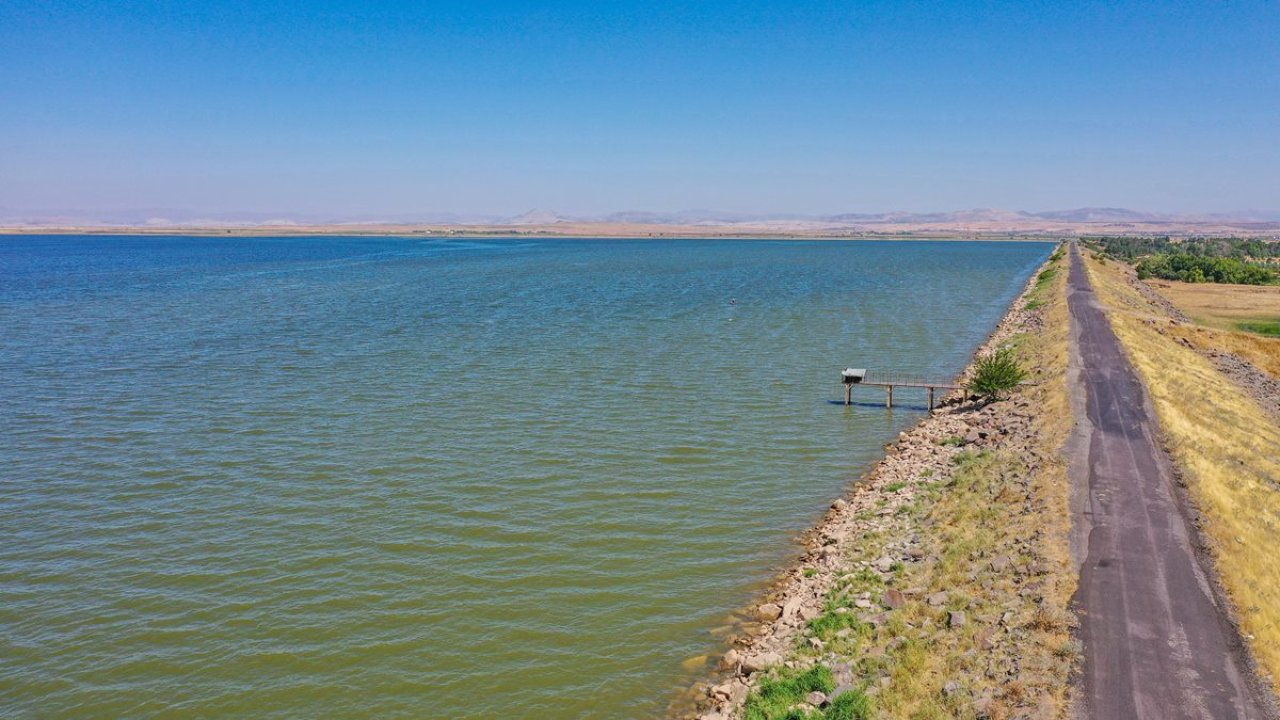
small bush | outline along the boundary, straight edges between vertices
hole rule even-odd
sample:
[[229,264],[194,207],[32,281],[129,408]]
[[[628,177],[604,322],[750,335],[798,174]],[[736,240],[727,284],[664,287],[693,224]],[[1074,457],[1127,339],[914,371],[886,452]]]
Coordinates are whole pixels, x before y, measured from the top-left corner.
[[979,359],[975,365],[975,372],[967,387],[970,392],[979,396],[988,402],[999,400],[1009,391],[1018,386],[1027,375],[1018,363],[1011,349],[1002,348],[987,356]]

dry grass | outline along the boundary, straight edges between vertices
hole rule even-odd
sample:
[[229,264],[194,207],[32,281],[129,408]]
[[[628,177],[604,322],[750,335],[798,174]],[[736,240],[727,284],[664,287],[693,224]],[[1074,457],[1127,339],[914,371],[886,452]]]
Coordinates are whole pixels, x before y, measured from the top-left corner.
[[1256,286],[1213,284],[1193,284],[1165,281],[1147,281],[1150,285],[1182,311],[1205,328],[1177,328],[1174,332],[1204,350],[1216,349],[1227,350],[1243,357],[1259,368],[1280,378],[1280,337],[1267,336],[1256,331],[1263,329],[1280,327],[1280,286]]
[[1280,338],[1271,338],[1245,332],[1220,330],[1209,328],[1181,325],[1168,328],[1171,335],[1187,339],[1202,351],[1223,350],[1234,353],[1247,360],[1259,369],[1275,377],[1280,378]]
[[1188,283],[1160,280],[1148,280],[1148,284],[1156,289],[1185,313],[1200,323],[1224,329],[1234,328],[1236,322],[1243,320],[1280,320],[1280,286],[1258,286],[1203,283]]
[[1128,285],[1121,268],[1089,262],[1088,267],[1100,299],[1110,308],[1113,327],[1148,388],[1175,460],[1184,473],[1191,497],[1206,517],[1203,524],[1220,577],[1236,608],[1242,629],[1263,669],[1273,677],[1280,676],[1280,562],[1277,558],[1277,545],[1280,541],[1280,430],[1257,404],[1195,351],[1173,340],[1166,322],[1148,323],[1149,318],[1161,314]]

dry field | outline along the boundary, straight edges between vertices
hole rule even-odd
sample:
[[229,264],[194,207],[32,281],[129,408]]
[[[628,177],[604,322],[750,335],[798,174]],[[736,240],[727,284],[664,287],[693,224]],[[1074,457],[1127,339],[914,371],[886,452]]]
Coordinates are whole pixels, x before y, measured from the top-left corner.
[[[1261,675],[1273,679],[1280,675],[1280,562],[1275,551],[1280,538],[1280,429],[1254,401],[1194,349],[1181,343],[1177,333],[1171,331],[1166,313],[1145,299],[1128,282],[1125,268],[1090,260],[1087,265],[1100,300],[1109,307],[1112,325],[1151,394],[1164,437],[1179,468],[1190,498],[1200,512],[1199,522],[1226,593],[1232,601],[1242,631],[1260,665]],[[1220,333],[1224,338],[1241,333]]]
[[1227,331],[1242,331],[1253,335],[1280,338],[1280,286],[1262,286],[1215,284],[1211,283],[1195,284],[1167,281],[1147,281],[1187,315],[1200,324]]
[[1199,323],[1223,329],[1235,329],[1235,324],[1242,321],[1280,321],[1280,286],[1231,285],[1208,283],[1187,283],[1163,280],[1148,280],[1147,284],[1155,288],[1185,313]]
[[1217,349],[1233,352],[1248,360],[1260,369],[1280,379],[1280,338],[1271,335],[1280,332],[1280,286],[1258,286],[1211,284],[1193,284],[1150,279],[1147,283],[1205,329],[1178,327],[1171,331],[1206,351]]

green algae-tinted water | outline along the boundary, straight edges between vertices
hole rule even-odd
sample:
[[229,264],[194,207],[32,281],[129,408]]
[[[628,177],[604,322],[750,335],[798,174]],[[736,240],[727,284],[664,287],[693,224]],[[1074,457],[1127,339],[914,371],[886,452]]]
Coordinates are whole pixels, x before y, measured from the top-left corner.
[[836,405],[839,370],[849,364],[946,376],[960,369],[1050,247],[1046,243],[507,240],[476,242],[381,238],[214,239],[154,237],[24,237],[0,243],[0,715],[42,717],[339,717],[634,718],[658,716],[683,682],[682,661],[718,648],[710,632],[794,552],[789,541],[877,457],[883,444],[922,413],[923,398],[901,392],[891,413],[871,389],[852,410]]

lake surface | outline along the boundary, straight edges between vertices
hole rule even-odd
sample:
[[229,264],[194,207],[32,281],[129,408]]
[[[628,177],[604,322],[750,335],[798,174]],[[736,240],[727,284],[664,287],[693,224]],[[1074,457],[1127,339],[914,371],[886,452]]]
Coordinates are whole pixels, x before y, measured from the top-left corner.
[[854,408],[840,407],[839,369],[851,365],[949,377],[960,369],[1052,246],[1042,243],[666,240],[448,240],[372,238],[7,237],[0,247],[0,715],[26,717],[332,717],[637,718],[657,716],[689,678],[681,662],[721,648],[711,632],[796,552],[791,541],[880,456],[882,445],[923,413],[924,397],[900,390],[892,413],[869,388]]

